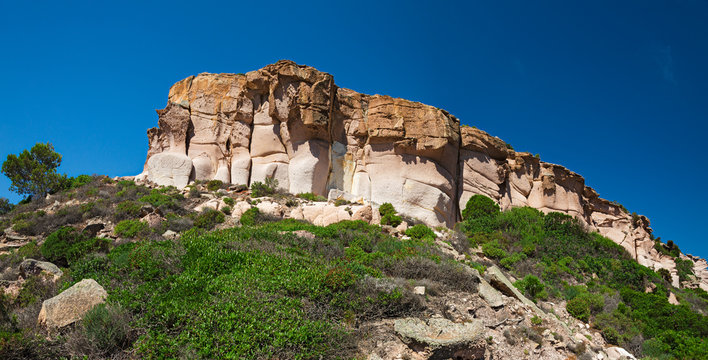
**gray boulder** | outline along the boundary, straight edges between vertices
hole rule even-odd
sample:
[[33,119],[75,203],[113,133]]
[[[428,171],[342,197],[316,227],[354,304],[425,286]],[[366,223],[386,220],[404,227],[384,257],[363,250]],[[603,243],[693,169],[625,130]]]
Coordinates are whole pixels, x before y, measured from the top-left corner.
[[30,276],[39,274],[43,272],[50,275],[55,279],[60,278],[63,274],[62,270],[61,270],[55,265],[53,263],[40,261],[33,259],[25,259],[19,266],[19,270],[21,275],[25,278]]
[[484,326],[478,321],[463,323],[455,323],[443,318],[432,318],[426,321],[416,318],[395,319],[394,330],[402,340],[405,343],[415,351],[427,351],[431,354],[429,359],[434,360],[451,358],[464,360],[483,359],[487,343],[483,340]]

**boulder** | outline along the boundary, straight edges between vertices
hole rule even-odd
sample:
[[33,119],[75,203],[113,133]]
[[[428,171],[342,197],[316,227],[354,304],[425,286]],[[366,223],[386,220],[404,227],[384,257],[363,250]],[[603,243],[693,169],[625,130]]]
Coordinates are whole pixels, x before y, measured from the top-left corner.
[[491,266],[485,270],[484,279],[492,286],[504,294],[517,299],[530,308],[539,316],[546,319],[550,318],[549,316],[536,306],[536,304],[524,296],[503,273],[497,266]]
[[455,323],[443,318],[432,318],[426,321],[416,318],[406,318],[394,320],[394,330],[404,343],[416,351],[426,351],[430,353],[429,359],[483,359],[486,347],[483,339],[484,327],[481,322],[475,320],[465,323]]
[[61,270],[55,265],[49,262],[45,262],[32,259],[24,259],[19,266],[20,274],[25,278],[42,273],[44,273],[53,277],[53,280],[57,280],[59,278],[63,275],[63,271]]
[[609,347],[605,349],[605,351],[609,360],[634,360],[636,359],[633,355],[623,348],[619,347]]
[[193,165],[191,159],[184,154],[168,152],[166,153],[159,153],[150,157],[147,162],[148,179],[158,185],[167,186],[174,186],[180,189],[185,187],[188,184]]
[[479,290],[478,289],[479,294],[487,303],[490,307],[495,308],[500,307],[504,305],[504,301],[502,297],[502,294],[493,287],[484,279],[480,279]]
[[85,313],[95,306],[104,302],[107,296],[107,292],[94,279],[84,279],[74,285],[56,296],[43,302],[38,318],[39,324],[50,329],[57,329],[71,324],[81,319]]
[[84,227],[82,231],[84,233],[91,237],[95,237],[99,232],[105,228],[105,224],[101,223],[92,223],[94,224],[89,224]]

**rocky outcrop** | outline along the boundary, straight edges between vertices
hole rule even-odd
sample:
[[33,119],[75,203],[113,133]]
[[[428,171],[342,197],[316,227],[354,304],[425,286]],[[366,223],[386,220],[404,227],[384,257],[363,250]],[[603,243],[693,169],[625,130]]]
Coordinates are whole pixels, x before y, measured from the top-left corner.
[[[558,211],[574,216],[587,226],[623,246],[639,263],[652,268],[668,268],[678,286],[678,277],[672,261],[664,261],[655,249],[648,218],[628,214],[620,205],[600,198],[593,189],[585,185],[583,177],[559,165],[544,162],[528,153],[514,151],[502,140],[473,127],[462,126],[456,117],[443,110],[419,103],[387,96],[363,94],[336,86],[332,75],[289,61],[281,61],[246,74],[199,74],[178,82],[170,88],[167,106],[158,112],[158,127],[148,130],[149,148],[142,177],[161,185],[186,186],[190,181],[216,179],[229,183],[246,185],[269,178],[276,179],[281,189],[295,194],[308,192],[327,197],[331,190],[374,205],[389,202],[402,214],[422,221],[431,226],[453,226],[460,218],[460,211],[473,194],[482,194],[496,200],[503,209],[520,206],[530,206],[545,212]],[[313,208],[325,222],[348,217],[341,211],[329,214],[327,209]],[[696,262],[699,285],[708,291],[708,274],[703,263]]]

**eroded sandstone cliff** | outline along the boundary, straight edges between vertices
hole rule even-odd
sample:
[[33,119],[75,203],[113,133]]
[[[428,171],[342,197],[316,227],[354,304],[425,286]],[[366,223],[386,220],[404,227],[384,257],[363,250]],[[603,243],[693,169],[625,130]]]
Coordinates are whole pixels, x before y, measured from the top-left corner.
[[[186,186],[190,181],[215,179],[234,184],[250,184],[268,177],[277,179],[280,188],[293,193],[309,192],[326,197],[331,189],[341,190],[372,204],[392,203],[399,212],[433,226],[452,226],[460,217],[460,210],[473,194],[482,194],[494,199],[504,208],[530,206],[545,212],[556,211],[569,214],[621,245],[642,265],[670,270],[676,286],[679,280],[672,258],[661,255],[654,249],[648,218],[628,214],[621,206],[600,198],[595,190],[585,185],[583,177],[561,166],[544,162],[528,153],[512,151],[503,140],[472,127],[462,126],[456,117],[443,110],[419,103],[387,96],[361,94],[335,85],[332,75],[289,61],[280,61],[246,74],[202,74],[179,81],[170,90],[167,106],[159,112],[158,127],[148,130],[149,148],[143,177],[161,185]],[[708,274],[705,260],[693,258],[701,287],[708,290]]]

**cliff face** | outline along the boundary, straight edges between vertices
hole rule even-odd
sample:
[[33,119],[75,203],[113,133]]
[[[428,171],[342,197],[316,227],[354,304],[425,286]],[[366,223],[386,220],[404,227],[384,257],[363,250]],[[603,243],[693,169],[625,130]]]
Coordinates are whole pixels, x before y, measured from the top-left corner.
[[[247,184],[270,177],[278,180],[279,187],[292,193],[310,192],[325,196],[334,188],[375,204],[391,202],[400,213],[420,220],[432,226],[452,226],[460,217],[460,211],[473,194],[482,194],[496,200],[503,209],[520,206],[530,206],[545,212],[556,211],[572,215],[593,229],[623,246],[642,266],[670,269],[676,286],[678,279],[672,258],[662,256],[655,251],[648,219],[642,216],[634,218],[619,206],[601,198],[579,175],[561,166],[544,162],[528,154],[508,149],[505,142],[478,129],[460,125],[459,119],[443,110],[419,103],[380,95],[367,95],[335,86],[332,75],[287,60],[244,74],[202,74],[184,79],[171,87],[166,108],[158,111],[158,127],[148,130],[149,148],[143,177],[162,185],[186,186],[190,181],[218,179],[228,183]],[[705,260],[694,259],[701,288],[708,290],[708,275]]]

